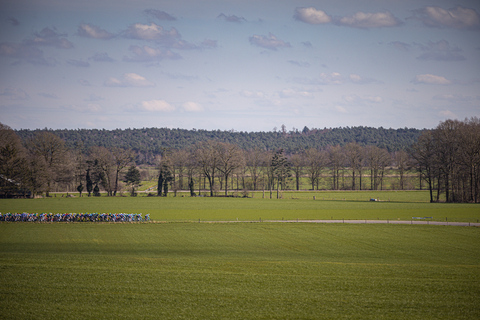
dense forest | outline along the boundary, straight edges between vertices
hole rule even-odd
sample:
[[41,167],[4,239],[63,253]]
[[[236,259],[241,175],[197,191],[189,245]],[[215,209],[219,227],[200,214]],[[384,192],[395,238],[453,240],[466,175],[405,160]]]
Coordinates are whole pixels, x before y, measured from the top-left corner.
[[33,138],[38,132],[45,131],[51,132],[65,141],[67,147],[72,148],[76,147],[80,144],[83,152],[94,146],[110,148],[114,147],[133,150],[137,155],[137,163],[152,163],[155,155],[160,155],[164,149],[177,150],[189,148],[197,143],[212,140],[234,144],[244,150],[259,149],[269,151],[283,149],[286,154],[294,154],[311,148],[320,149],[335,145],[342,146],[352,142],[364,146],[373,145],[391,152],[409,149],[418,139],[423,130],[405,128],[401,129],[392,129],[365,127],[355,127],[312,129],[305,127],[300,132],[297,128],[288,132],[283,124],[279,130],[275,129],[269,132],[244,132],[213,130],[195,130],[157,128],[102,130],[96,129],[58,130],[44,129],[30,130],[24,129],[15,131],[23,141]]

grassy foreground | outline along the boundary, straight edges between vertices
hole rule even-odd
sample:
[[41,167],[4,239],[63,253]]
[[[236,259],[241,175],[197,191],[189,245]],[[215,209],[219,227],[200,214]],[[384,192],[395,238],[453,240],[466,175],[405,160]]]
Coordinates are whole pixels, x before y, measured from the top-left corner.
[[0,223],[0,318],[13,319],[234,319],[318,319],[323,318],[382,319],[480,319],[480,229],[465,227],[390,225],[349,225],[254,223],[213,224],[195,223],[129,224],[66,224]]

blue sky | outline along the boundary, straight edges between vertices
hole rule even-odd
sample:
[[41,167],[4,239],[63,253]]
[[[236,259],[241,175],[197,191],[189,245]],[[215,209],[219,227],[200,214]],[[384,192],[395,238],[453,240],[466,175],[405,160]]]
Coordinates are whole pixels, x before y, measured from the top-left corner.
[[445,119],[461,119],[480,115],[480,1],[369,0],[329,1],[286,1],[215,0],[210,1],[94,0],[75,1],[65,0],[3,0],[0,6],[0,122],[15,128],[97,128],[102,129],[156,127],[233,130],[240,131],[269,131],[284,124],[289,129],[358,126],[432,128]]

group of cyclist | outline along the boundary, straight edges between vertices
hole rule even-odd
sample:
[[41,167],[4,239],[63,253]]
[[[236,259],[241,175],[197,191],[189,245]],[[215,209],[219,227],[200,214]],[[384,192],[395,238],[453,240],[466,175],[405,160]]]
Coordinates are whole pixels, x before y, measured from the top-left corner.
[[143,219],[142,214],[112,213],[54,213],[25,213],[27,212],[19,213],[0,213],[0,221],[11,222],[144,222],[142,221],[149,222],[151,217],[147,213]]

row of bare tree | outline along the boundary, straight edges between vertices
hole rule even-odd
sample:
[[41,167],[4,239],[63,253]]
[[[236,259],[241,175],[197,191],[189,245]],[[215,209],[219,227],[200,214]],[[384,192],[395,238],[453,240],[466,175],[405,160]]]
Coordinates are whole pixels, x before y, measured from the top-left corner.
[[120,172],[135,159],[132,151],[117,148],[107,149],[103,147],[93,147],[89,149],[88,154],[84,154],[80,151],[81,145],[72,150],[66,147],[64,141],[54,134],[47,131],[40,132],[23,144],[13,130],[7,126],[0,124],[0,195],[4,197],[26,195],[34,196],[44,191],[48,197],[54,185],[66,185],[74,183],[80,193],[85,189],[89,195],[93,192],[98,194],[101,186],[110,196],[116,195],[119,188]]
[[[229,189],[275,190],[284,189],[293,189],[300,190],[301,178],[307,178],[312,190],[318,190],[322,179],[327,175],[332,183],[330,189],[336,190],[341,189],[361,190],[366,188],[364,180],[367,172],[371,190],[383,189],[384,177],[387,168],[395,164],[399,178],[399,187],[403,190],[406,173],[412,166],[412,159],[406,151],[399,151],[392,154],[385,150],[374,146],[363,147],[355,143],[350,143],[343,147],[337,146],[328,147],[324,150],[308,149],[303,152],[290,155],[284,155],[282,150],[276,151],[268,151],[257,149],[245,151],[233,144],[215,141],[198,142],[192,149],[166,152],[160,161],[160,170],[159,191],[166,180],[171,181],[174,189],[186,189],[185,179],[189,182],[198,181],[198,189],[209,189],[211,195],[222,188],[226,196]],[[344,182],[347,174],[352,185],[346,186]]]
[[[420,183],[425,180],[430,190],[431,201],[438,201],[443,193],[447,202],[478,202],[480,179],[480,122],[478,118],[463,121],[449,120],[441,123],[433,130],[425,132],[409,152],[399,151],[392,153],[375,146],[361,146],[355,143],[350,143],[344,146],[331,146],[322,150],[310,149],[295,154],[285,155],[282,150],[274,151],[255,149],[246,151],[233,144],[216,141],[199,142],[189,149],[163,151],[162,156],[158,156],[158,195],[167,195],[169,188],[176,190],[209,190],[212,197],[221,189],[228,196],[228,190],[277,190],[300,189],[302,179],[307,179],[312,191],[321,188],[359,190],[369,189],[373,190],[384,189],[386,170],[394,168],[398,183],[396,187],[401,190],[412,187],[411,183],[406,183],[409,170],[417,169],[421,177]],[[32,195],[44,192],[48,195],[54,185],[75,185],[78,191],[98,194],[101,187],[110,196],[115,196],[120,189],[126,167],[134,164],[135,157],[133,151],[116,148],[92,147],[84,154],[81,144],[72,149],[67,149],[64,142],[50,131],[41,131],[36,136],[22,144],[15,132],[5,125],[0,125],[0,195],[7,196],[19,190],[28,191]]]
[[434,130],[424,132],[419,139],[418,142],[413,145],[411,153],[416,162],[416,166],[427,183],[429,188],[431,202],[438,201],[441,194],[444,194],[446,202],[471,202],[478,203],[480,196],[480,118],[474,117],[463,121],[453,120],[448,120],[440,123]]

